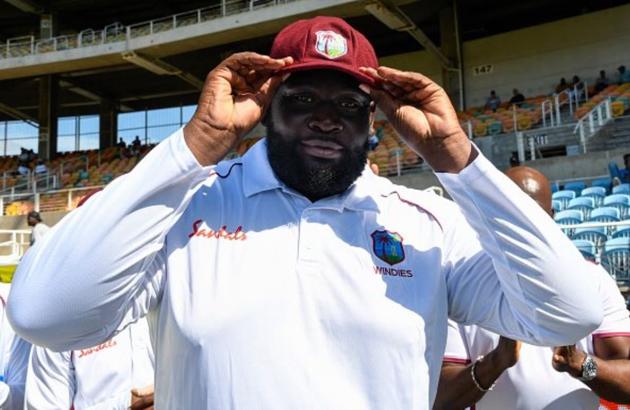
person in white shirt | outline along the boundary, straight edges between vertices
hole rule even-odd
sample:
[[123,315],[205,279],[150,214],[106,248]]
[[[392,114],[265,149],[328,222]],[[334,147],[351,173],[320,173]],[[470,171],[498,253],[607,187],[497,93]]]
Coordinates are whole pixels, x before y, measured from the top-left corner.
[[[449,321],[448,337],[435,409],[454,409],[474,406],[478,410],[515,409],[519,410],[558,409],[594,409],[598,407],[599,397],[618,403],[630,403],[630,319],[622,296],[614,279],[600,266],[585,261],[597,283],[598,298],[604,308],[604,320],[598,329],[575,345],[554,348],[535,346],[510,339],[472,325],[465,326]],[[553,215],[550,184],[545,176],[532,168],[524,167],[510,168],[506,174],[547,212]]]
[[[317,408],[430,409],[434,400],[446,338],[448,316],[459,322],[480,325],[533,344],[570,345],[594,330],[602,320],[602,306],[596,299],[595,283],[578,252],[549,217],[475,149],[466,136],[445,91],[423,75],[379,66],[372,47],[365,37],[339,18],[319,17],[290,24],[277,35],[269,56],[248,52],[231,55],[208,74],[195,115],[187,125],[153,149],[131,172],[117,179],[58,224],[54,231],[27,253],[16,274],[8,313],[15,330],[27,339],[55,350],[77,349],[101,342],[148,314],[156,356],[155,405],[164,409],[276,409]],[[430,193],[405,188],[373,174],[366,166],[368,135],[377,105],[404,139],[433,168],[455,203]],[[240,159],[221,160],[260,120],[267,126],[268,134]]]
[[0,283],[0,395],[0,410],[23,410],[24,387],[26,375],[26,371],[31,344],[16,336],[6,316],[6,302],[10,289],[10,284],[6,283]]
[[45,236],[50,229],[50,227],[42,222],[41,214],[35,211],[30,211],[27,216],[27,224],[32,227],[31,240],[31,245],[40,240]]
[[154,373],[154,358],[149,338],[147,320],[141,320],[118,334],[108,341],[92,348],[62,352],[55,352],[39,346],[33,346],[26,379],[25,396],[26,409],[41,410],[73,409],[78,410],[126,410],[132,405],[132,390],[145,390],[153,385]]

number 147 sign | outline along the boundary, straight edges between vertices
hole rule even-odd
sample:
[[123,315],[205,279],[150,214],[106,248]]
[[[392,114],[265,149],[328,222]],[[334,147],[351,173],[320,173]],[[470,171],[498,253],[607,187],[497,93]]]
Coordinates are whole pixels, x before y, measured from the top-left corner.
[[474,77],[475,76],[477,76],[491,74],[493,71],[493,65],[491,64],[484,64],[486,65],[482,65],[476,66],[472,68]]

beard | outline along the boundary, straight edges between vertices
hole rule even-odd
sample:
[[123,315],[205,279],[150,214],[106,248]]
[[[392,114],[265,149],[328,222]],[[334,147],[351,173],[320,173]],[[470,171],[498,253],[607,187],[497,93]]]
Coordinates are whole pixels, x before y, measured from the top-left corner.
[[[312,201],[317,200],[344,192],[361,174],[367,161],[368,146],[367,135],[365,144],[355,149],[349,149],[344,147],[342,156],[336,160],[314,159],[306,162],[298,149],[301,139],[294,138],[287,142],[277,133],[272,124],[268,124],[267,151],[270,164],[275,174],[284,184],[300,193]],[[336,140],[329,138],[329,140],[337,142]]]

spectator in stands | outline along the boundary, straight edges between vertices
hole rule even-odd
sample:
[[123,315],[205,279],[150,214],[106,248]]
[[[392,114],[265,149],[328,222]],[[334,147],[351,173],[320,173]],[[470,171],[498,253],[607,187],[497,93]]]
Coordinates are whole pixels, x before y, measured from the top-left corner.
[[565,90],[569,88],[570,88],[570,86],[567,82],[565,78],[563,78],[565,77],[561,78],[560,83],[556,86],[555,91],[556,93],[560,93]]
[[521,93],[520,93],[518,89],[514,88],[513,91],[513,95],[509,102],[511,105],[514,104],[518,106],[520,106],[525,100],[525,96]]
[[[630,403],[630,324],[625,301],[614,280],[601,266],[584,262],[591,267],[593,276],[597,277],[598,290],[605,313],[603,322],[595,332],[575,345],[551,348],[529,345],[509,339],[476,326],[463,326],[449,320],[447,342],[436,402],[434,408],[439,409],[465,408],[473,405],[478,409],[594,409],[598,407],[599,397],[619,403]],[[546,177],[532,168],[520,167],[508,170],[505,174],[537,202],[545,212],[552,215],[550,183]]]
[[626,83],[630,82],[630,72],[627,71],[625,66],[623,65],[622,65],[618,67],[618,82],[619,84]]
[[49,231],[50,227],[43,223],[41,216],[39,212],[33,211],[27,215],[27,222],[30,227],[32,227],[31,240],[31,245],[38,241],[45,236],[45,234]]
[[36,174],[44,174],[48,172],[48,168],[47,167],[42,159],[38,159],[35,167],[34,172]]
[[118,143],[117,142],[117,147],[122,148],[123,148],[123,149],[127,147],[127,146],[123,138],[121,137],[120,136]]
[[570,92],[572,97],[576,101],[580,101],[581,99],[585,99],[585,91],[584,84],[578,75],[574,75],[570,86]]
[[492,90],[489,97],[487,99],[485,106],[485,108],[493,111],[494,113],[497,110],[501,103],[501,101],[494,90]]
[[30,160],[29,151],[21,146],[21,152],[18,157],[18,167],[16,173],[16,175],[20,175],[25,176],[26,174],[27,176],[30,171],[30,165],[29,167]]
[[139,156],[142,143],[138,135],[136,135],[131,145],[131,154],[134,156]]
[[609,85],[609,81],[604,70],[601,70],[595,84],[595,92],[598,93],[602,91]]

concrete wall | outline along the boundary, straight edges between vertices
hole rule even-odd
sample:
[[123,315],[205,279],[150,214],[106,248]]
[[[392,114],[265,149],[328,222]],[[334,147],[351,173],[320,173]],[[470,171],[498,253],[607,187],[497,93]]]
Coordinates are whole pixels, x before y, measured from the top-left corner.
[[[468,107],[483,105],[490,90],[494,88],[503,100],[509,100],[513,88],[518,88],[527,96],[544,95],[552,93],[560,78],[565,76],[569,82],[574,73],[584,79],[594,81],[600,69],[606,69],[611,80],[615,79],[616,68],[623,63],[630,68],[630,4],[609,9],[467,42],[463,46],[466,92],[466,103]],[[426,52],[414,52],[381,59],[381,64],[421,72],[440,83],[440,67],[435,59]],[[473,76],[473,67],[486,64],[493,64],[493,73]]]

